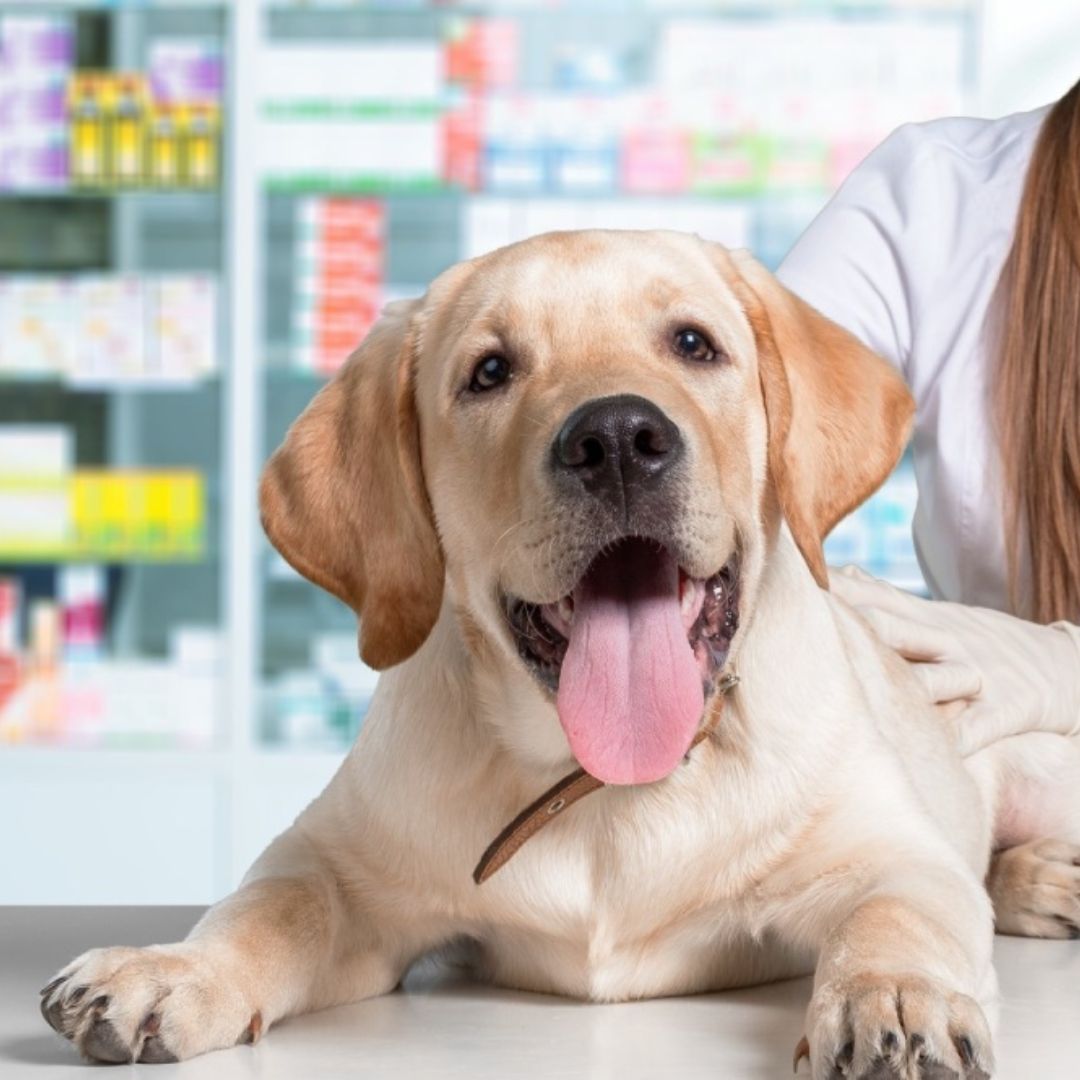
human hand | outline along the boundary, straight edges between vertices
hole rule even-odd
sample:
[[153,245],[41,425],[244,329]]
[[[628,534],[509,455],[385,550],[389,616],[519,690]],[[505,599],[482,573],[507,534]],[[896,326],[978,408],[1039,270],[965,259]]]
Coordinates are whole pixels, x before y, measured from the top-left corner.
[[876,579],[855,567],[830,570],[830,590],[864,616],[883,642],[905,658],[943,716],[954,721],[962,755],[967,756],[1004,737],[1034,730],[1072,736],[1080,731],[1080,628],[1063,622],[1045,626],[992,610],[920,598]]

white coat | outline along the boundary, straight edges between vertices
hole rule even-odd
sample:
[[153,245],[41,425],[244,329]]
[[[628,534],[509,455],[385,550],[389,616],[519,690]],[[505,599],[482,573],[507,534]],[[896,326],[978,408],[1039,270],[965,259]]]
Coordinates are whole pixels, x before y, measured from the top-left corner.
[[918,401],[913,451],[919,496],[914,525],[915,544],[924,577],[934,597],[1003,609],[1008,607],[1002,480],[992,415],[995,362],[993,335],[994,292],[1011,245],[1026,172],[1047,108],[998,120],[948,119],[899,128],[860,165],[798,241],[778,271],[784,284],[897,366]]

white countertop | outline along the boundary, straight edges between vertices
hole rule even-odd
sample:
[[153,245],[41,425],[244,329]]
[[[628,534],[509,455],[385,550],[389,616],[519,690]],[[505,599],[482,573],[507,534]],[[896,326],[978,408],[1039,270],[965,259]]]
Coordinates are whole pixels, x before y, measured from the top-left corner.
[[[284,1022],[254,1047],[238,1047],[176,1065],[116,1066],[117,1075],[190,1080],[319,1080],[396,1077],[406,1080],[508,1080],[519,1077],[627,1080],[676,1077],[680,1080],[761,1080],[791,1076],[791,1053],[801,1033],[809,979],[721,994],[614,1005],[588,1005],[560,998],[498,990],[430,970],[410,975],[405,992]],[[0,1076],[5,1080],[101,1077],[80,1062],[71,1046],[47,1029],[38,1012],[38,991],[61,965],[89,946],[176,941],[200,914],[196,908],[0,908]],[[1075,1080],[1080,1074],[1080,942],[1048,942],[998,938],[996,952],[1002,995],[998,1042],[998,1080]]]

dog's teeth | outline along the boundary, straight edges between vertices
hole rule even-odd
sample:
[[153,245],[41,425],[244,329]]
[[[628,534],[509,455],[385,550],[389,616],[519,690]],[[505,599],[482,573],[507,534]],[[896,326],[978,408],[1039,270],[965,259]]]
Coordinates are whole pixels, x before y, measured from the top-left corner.
[[559,616],[567,626],[572,626],[574,618],[574,609],[571,597],[564,597],[559,601],[557,609]]
[[699,595],[699,591],[702,587],[699,583],[691,579],[687,578],[680,584],[680,600],[681,610],[684,615],[688,616],[694,613]]

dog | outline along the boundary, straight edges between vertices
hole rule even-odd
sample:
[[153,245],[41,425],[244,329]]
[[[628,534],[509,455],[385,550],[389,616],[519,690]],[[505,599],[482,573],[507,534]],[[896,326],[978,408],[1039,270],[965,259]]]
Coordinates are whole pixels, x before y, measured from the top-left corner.
[[994,920],[1042,936],[1068,936],[1080,922],[1080,760],[1074,740],[1030,733],[964,759],[919,684],[854,611],[828,593],[823,536],[886,479],[906,443],[914,406],[899,376],[855,339],[792,295],[750,257],[684,234],[591,231],[543,235],[449,268],[420,300],[392,304],[355,354],[314,399],[265,468],[259,501],[268,538],[298,571],[348,604],[358,614],[360,655],[383,674],[359,739],[324,793],[259,858],[237,891],[210,909],[184,942],[146,948],[96,948],[74,960],[42,991],[45,1019],[94,1061],[171,1061],[254,1040],[281,1018],[390,992],[417,957],[462,942],[479,976],[505,986],[605,1002],[724,989],[815,972],[803,1037],[791,1036],[816,1077],[991,1075]]

